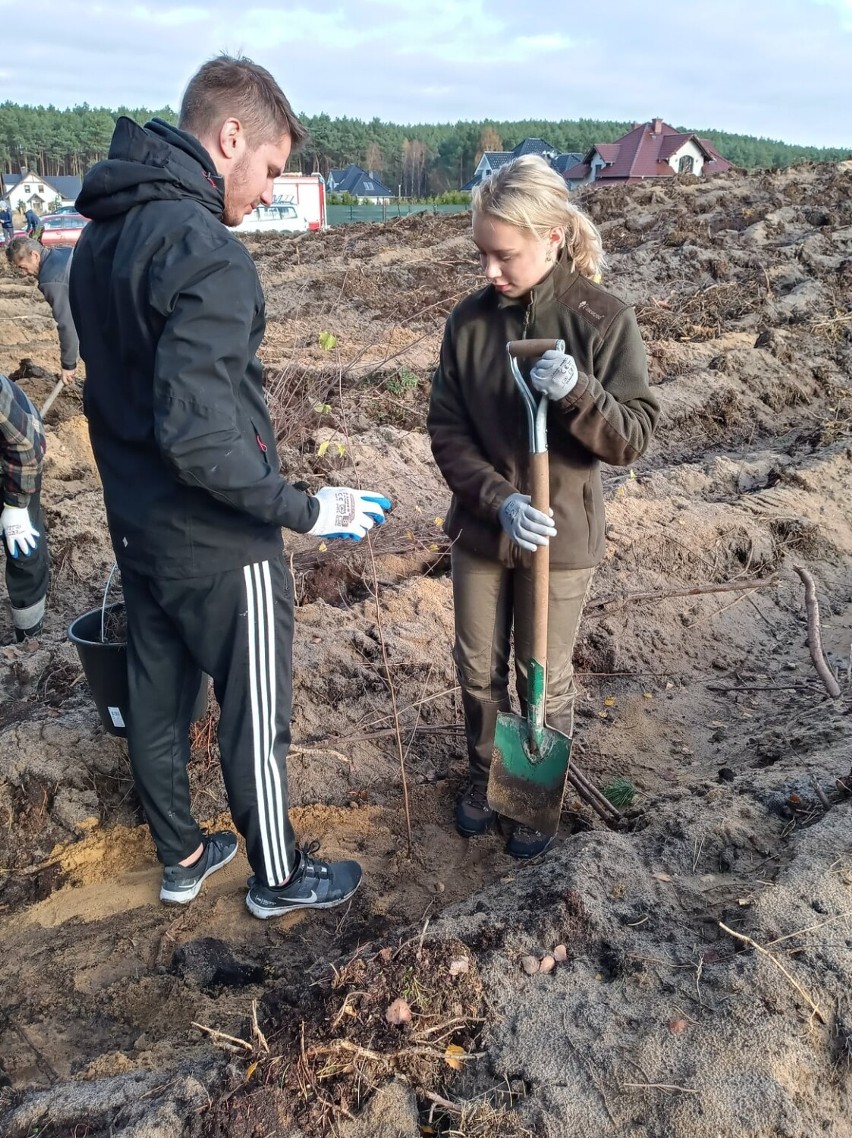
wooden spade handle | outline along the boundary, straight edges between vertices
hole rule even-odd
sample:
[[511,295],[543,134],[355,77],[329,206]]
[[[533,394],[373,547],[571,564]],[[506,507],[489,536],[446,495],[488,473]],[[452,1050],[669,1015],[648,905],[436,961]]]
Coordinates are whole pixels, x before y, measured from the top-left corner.
[[[548,626],[549,546],[539,546],[533,555],[532,574],[532,624],[531,656],[546,668],[547,654]],[[531,506],[549,516],[549,468],[548,455],[546,451],[529,455]],[[549,341],[529,341],[529,343],[552,343]]]
[[507,343],[507,352],[512,356],[524,358],[538,358],[547,351],[557,349],[557,339],[529,339],[511,341]]

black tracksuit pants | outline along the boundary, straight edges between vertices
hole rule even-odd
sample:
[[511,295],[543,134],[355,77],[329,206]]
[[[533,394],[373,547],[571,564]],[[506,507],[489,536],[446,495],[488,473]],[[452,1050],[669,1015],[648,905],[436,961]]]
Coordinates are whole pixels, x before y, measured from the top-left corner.
[[161,862],[171,866],[194,853],[202,834],[191,814],[188,772],[190,715],[203,671],[212,677],[220,711],[218,737],[223,775],[233,821],[245,840],[249,862],[260,883],[278,885],[288,877],[295,864],[294,837],[288,814],[286,758],[290,742],[294,610],[292,578],[281,557],[218,574],[191,579],[162,579],[121,568],[128,627],[128,740],[133,776]]
[[12,558],[4,538],[3,543],[6,557],[5,568],[5,578],[15,628],[22,631],[31,629],[40,623],[44,616],[46,599],[50,576],[50,560],[43,516],[40,503],[40,494],[38,490],[30,499],[28,506],[29,516],[33,526],[40,535],[36,550],[27,556],[20,553]]

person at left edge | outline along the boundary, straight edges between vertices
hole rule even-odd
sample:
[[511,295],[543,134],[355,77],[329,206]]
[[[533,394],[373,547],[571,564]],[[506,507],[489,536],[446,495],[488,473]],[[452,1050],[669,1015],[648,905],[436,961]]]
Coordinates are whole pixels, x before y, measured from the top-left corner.
[[61,381],[66,385],[73,383],[76,373],[79,344],[71,313],[69,299],[69,287],[70,271],[74,251],[73,247],[58,247],[47,249],[31,237],[20,236],[13,239],[6,249],[6,256],[13,268],[36,280],[38,288],[50,306],[57,327],[60,344]]
[[187,770],[191,710],[203,671],[212,676],[220,711],[218,739],[229,808],[253,869],[245,904],[257,918],[278,917],[298,908],[326,908],[347,901],[361,882],[357,861],[321,862],[312,848],[297,848],[289,816],[286,761],[290,739],[293,582],[282,556],[281,527],[322,537],[361,539],[391,505],[385,497],[344,487],[324,487],[313,497],[287,482],[280,471],[257,351],[265,330],[264,299],[253,259],[230,229],[261,203],[271,204],[274,181],[306,134],[271,73],[244,58],[220,56],[200,67],[184,93],[177,128],[155,118],[143,127],[126,117],[118,120],[107,158],[87,173],[76,205],[90,219],[77,244],[71,271],[70,300],[86,370],[84,408],[102,484],[109,528],[122,579],[128,630],[128,741],[133,775],[163,868],[160,900],[183,905],[196,897],[205,878],[234,858],[237,839],[227,830],[204,836],[191,813]]
[[19,386],[0,373],[0,466],[2,470],[2,510],[0,522],[6,559],[5,575],[16,641],[21,642],[37,636],[42,628],[49,581],[50,563],[40,499],[43,457],[45,452],[44,428],[39,413]]

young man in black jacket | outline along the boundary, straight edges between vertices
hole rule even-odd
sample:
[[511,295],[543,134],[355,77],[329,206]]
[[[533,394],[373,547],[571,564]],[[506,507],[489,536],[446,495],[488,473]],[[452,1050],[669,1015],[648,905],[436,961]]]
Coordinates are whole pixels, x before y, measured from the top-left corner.
[[271,74],[247,60],[221,56],[200,67],[184,94],[178,130],[155,118],[143,128],[125,117],[118,121],[108,157],[87,174],[77,205],[91,220],[78,241],[71,273],[71,304],[86,369],[84,404],[123,587],[128,624],[129,748],[134,777],[164,870],[160,899],[183,904],[196,897],[206,876],[233,858],[237,840],[228,830],[204,837],[191,815],[187,772],[189,718],[202,671],[212,676],[220,708],[219,745],[230,809],[254,872],[247,895],[248,910],[262,919],[305,907],[330,907],[349,899],[359,884],[362,869],[354,860],[326,864],[296,846],[288,814],[286,759],[290,738],[293,581],[282,557],[281,527],[325,537],[359,538],[383,519],[388,499],[343,487],[325,487],[312,497],[285,481],[280,472],[257,352],[265,330],[264,301],[254,262],[230,230],[260,203],[271,203],[273,181],[305,133]]

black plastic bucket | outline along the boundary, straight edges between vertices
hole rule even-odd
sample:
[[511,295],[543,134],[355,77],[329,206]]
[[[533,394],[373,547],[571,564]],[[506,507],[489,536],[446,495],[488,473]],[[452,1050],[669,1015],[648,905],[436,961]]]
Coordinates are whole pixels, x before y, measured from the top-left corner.
[[[124,604],[120,601],[91,611],[77,618],[69,627],[68,637],[76,647],[85,676],[96,705],[102,725],[107,732],[115,736],[126,737],[128,699],[127,661],[126,642],[105,642],[102,638],[105,619],[110,615],[116,616],[123,612]],[[192,722],[205,718],[208,706],[208,677],[203,673],[192,716]]]

